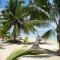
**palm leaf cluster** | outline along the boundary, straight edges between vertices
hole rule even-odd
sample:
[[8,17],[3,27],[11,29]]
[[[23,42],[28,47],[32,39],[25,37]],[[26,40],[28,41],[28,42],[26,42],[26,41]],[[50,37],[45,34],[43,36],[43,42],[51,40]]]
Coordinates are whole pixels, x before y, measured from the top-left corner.
[[24,16],[26,19],[27,15],[26,9],[23,5],[24,1],[22,0],[23,1],[15,0],[9,0],[8,3],[8,5],[4,11],[2,11],[4,18],[4,19],[7,21],[3,22],[3,33],[5,33],[9,30],[10,30],[13,25],[13,30],[12,34],[17,35],[15,34],[20,34],[20,31],[23,30],[25,32],[34,31],[35,30],[33,26],[34,25],[24,19]]
[[[50,9],[48,5],[49,1],[48,4],[46,0],[41,1],[43,0],[36,0],[38,1],[34,0],[35,1],[30,0],[29,8],[29,12],[31,19],[36,20],[34,19],[41,20],[48,20],[49,18],[53,20],[51,15],[49,13]],[[47,10],[48,10],[48,11],[47,12]]]
[[[24,6],[24,2],[25,4],[24,0],[9,0],[8,3],[8,4],[4,10],[2,12],[4,17],[4,21],[2,27],[2,31],[4,34],[8,33],[11,29],[13,27],[12,35],[13,35],[15,39],[16,35],[18,36],[20,33],[22,31],[26,33],[33,32],[35,31],[35,26],[40,26],[38,27],[43,26],[48,26],[48,23],[43,23],[48,21],[48,19],[54,20],[54,19],[50,13],[49,15],[49,11],[50,9],[48,5],[49,1],[48,4],[46,0],[43,0],[43,3],[42,0],[33,0],[35,1],[30,0],[28,6]],[[48,10],[47,11],[47,9],[48,9]]]

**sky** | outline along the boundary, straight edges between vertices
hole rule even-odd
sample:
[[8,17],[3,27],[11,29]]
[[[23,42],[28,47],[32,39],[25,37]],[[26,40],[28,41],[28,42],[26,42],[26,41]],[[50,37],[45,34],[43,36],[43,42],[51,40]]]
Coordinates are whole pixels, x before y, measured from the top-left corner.
[[[28,35],[23,34],[25,33],[21,33],[21,34],[23,37],[26,36],[30,37],[32,39],[33,37],[33,41],[36,37],[36,35],[37,31],[35,34],[31,33]],[[48,27],[50,28],[43,28],[45,29],[41,28],[38,29],[39,35],[43,35],[41,34],[43,33],[49,29],[53,27]],[[1,7],[0,8],[3,9],[4,9],[4,8],[7,4],[7,0],[1,0]],[[25,0],[25,4],[26,6],[29,2],[29,0]],[[55,27],[57,25],[53,24],[51,24]],[[51,3],[53,0],[50,0]],[[55,39],[57,38],[52,38],[52,37],[50,38]]]
[[[1,5],[4,9],[4,7],[7,3],[8,0],[0,0],[1,1]],[[25,1],[26,6],[29,2],[29,0],[25,0]],[[51,4],[53,0],[50,0]]]
[[[7,1],[9,0],[0,0],[1,1],[0,5],[1,3],[1,7],[0,8],[4,8],[7,4]],[[25,0],[25,4],[26,6],[29,2],[29,0]]]
[[7,3],[7,0],[1,0],[1,4],[0,2],[1,6],[0,8],[4,8]]

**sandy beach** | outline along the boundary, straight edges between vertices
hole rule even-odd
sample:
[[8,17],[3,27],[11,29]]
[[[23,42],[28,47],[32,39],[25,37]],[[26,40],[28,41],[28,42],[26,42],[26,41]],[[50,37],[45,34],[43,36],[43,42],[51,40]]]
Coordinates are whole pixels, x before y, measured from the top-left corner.
[[[22,48],[27,49],[31,48],[32,45],[23,45],[25,44],[21,45],[14,44],[8,45],[10,44],[5,44],[5,46],[4,44],[2,49],[0,49],[0,60],[5,60],[8,55],[13,51],[17,49],[24,49]],[[40,44],[39,46],[44,49],[48,49],[53,51],[57,51],[58,49],[58,44],[56,43],[54,44]],[[36,59],[30,57],[29,58],[25,57],[18,60],[29,60],[29,59],[32,60],[37,60],[37,59],[40,60],[40,59],[41,58],[37,58],[36,56]],[[60,57],[56,56],[57,57],[54,56],[50,57],[50,60],[52,60],[52,58],[56,59],[55,58],[58,60],[60,59],[58,58]],[[41,59],[42,60],[45,60],[44,56],[43,59]],[[46,60],[49,60],[47,58],[46,58]],[[25,48],[25,46],[26,46],[26,47]],[[28,59],[26,59],[26,58],[27,58]]]

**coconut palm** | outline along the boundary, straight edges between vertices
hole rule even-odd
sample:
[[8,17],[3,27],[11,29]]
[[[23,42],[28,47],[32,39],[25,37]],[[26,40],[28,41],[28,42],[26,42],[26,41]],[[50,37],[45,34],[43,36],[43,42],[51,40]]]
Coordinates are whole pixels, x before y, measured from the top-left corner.
[[[49,24],[51,21],[55,21],[55,18],[51,14],[49,14],[50,13],[50,6],[51,6],[50,3],[48,0],[34,0],[34,1],[30,0],[30,4],[29,4],[29,14],[30,14],[30,20],[34,20],[34,21],[36,20],[39,21],[38,23],[36,22],[37,23],[37,26],[41,27],[41,25],[43,25],[43,27],[45,27],[51,24]],[[35,42],[32,47],[33,49],[35,45],[35,49],[37,49],[39,47],[39,39],[37,39],[37,41]],[[37,38],[39,38],[37,37]],[[49,19],[50,19],[50,20]],[[49,21],[48,20],[49,20]],[[48,22],[47,22],[48,21]],[[50,21],[50,22],[49,21]],[[42,23],[42,24],[41,23]],[[43,24],[44,24],[44,25]]]
[[58,9],[53,10],[56,12],[58,11],[58,14],[56,15],[59,15],[58,19],[57,17],[57,21],[58,21],[56,30],[57,34],[57,39],[59,46],[59,51],[60,53],[60,1],[58,0],[53,0],[53,1],[55,5],[54,7]]
[[47,37],[46,34],[49,35],[51,34],[49,33],[53,33],[51,32],[56,31],[57,33],[57,41],[59,45],[59,53],[60,51],[60,1],[58,0],[53,0],[53,4],[54,3],[52,7],[53,8],[53,12],[52,15],[56,16],[54,17],[59,16],[57,19],[57,21],[55,22],[57,26],[57,28],[55,30],[53,27],[53,30],[50,30],[46,32],[43,36],[43,37]]
[[[33,1],[35,2],[30,1],[30,3],[28,7],[24,7],[23,5],[24,1],[22,0],[21,1],[17,0],[9,0],[8,2],[8,6],[7,4],[6,9],[2,11],[5,21],[6,20],[3,24],[3,32],[5,33],[13,27],[13,32],[12,33],[14,37],[14,40],[16,40],[16,36],[19,32],[20,33],[21,30],[28,33],[29,31],[33,31],[34,32],[35,31],[34,26],[35,25],[39,25],[38,22],[41,22],[37,20],[43,20],[44,19],[47,20],[48,18],[52,18],[51,17],[48,12],[45,11],[44,8],[39,7],[41,6],[36,5],[35,1],[37,0]],[[30,16],[30,17],[28,20],[28,16]],[[37,1],[38,3],[38,0]],[[40,1],[40,3],[41,3],[41,2]],[[31,3],[32,3],[32,4],[31,5]],[[44,17],[45,18],[43,18],[43,17]],[[31,20],[32,20],[32,21],[31,22]]]
[[[30,31],[34,31],[35,30],[33,26],[33,24],[28,24],[28,21],[25,21],[24,16],[26,17],[27,12],[25,10],[25,6],[24,8],[22,4],[25,2],[22,0],[23,1],[15,0],[9,0],[8,3],[8,5],[4,11],[2,11],[4,18],[4,19],[7,21],[3,22],[3,33],[5,33],[9,30],[10,30],[12,26],[13,28],[13,32],[12,33],[14,37],[14,40],[16,40],[16,35],[21,33],[20,32],[22,29],[23,31],[28,33]],[[29,23],[30,23],[30,22],[29,21]]]
[[28,8],[31,20],[39,20],[43,21],[44,20],[48,20],[49,18],[53,20],[51,15],[49,15],[49,11],[50,9],[47,3],[48,2],[49,4],[49,2],[45,0],[41,1],[43,0],[33,0],[35,1],[30,0],[29,6],[29,10]]
[[57,30],[56,28],[57,32],[57,40],[59,44],[59,52],[60,50],[60,1],[58,0],[53,1],[57,4],[59,17],[58,23],[57,26]]

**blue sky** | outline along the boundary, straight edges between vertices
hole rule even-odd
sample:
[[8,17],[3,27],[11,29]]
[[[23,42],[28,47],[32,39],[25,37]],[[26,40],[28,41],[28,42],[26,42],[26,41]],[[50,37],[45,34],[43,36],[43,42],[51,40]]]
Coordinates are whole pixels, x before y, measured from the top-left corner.
[[[1,8],[4,8],[6,5],[8,0],[1,0]],[[26,6],[29,2],[29,0],[25,0],[25,1]]]
[[[8,0],[0,0],[1,2],[1,6],[4,7],[7,3]],[[26,6],[29,2],[29,0],[25,0],[25,1]],[[51,3],[53,0],[50,0]]]
[[7,3],[7,0],[1,0],[1,8],[4,8]]

